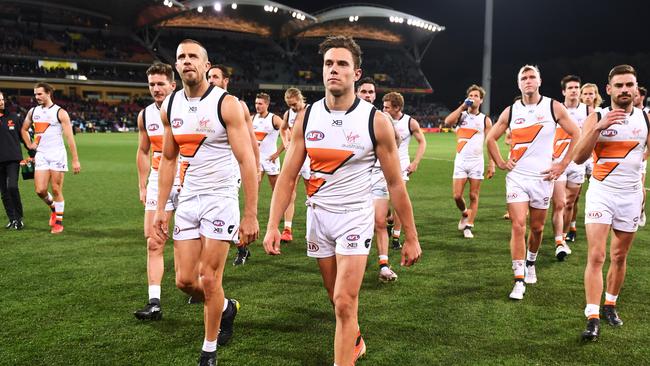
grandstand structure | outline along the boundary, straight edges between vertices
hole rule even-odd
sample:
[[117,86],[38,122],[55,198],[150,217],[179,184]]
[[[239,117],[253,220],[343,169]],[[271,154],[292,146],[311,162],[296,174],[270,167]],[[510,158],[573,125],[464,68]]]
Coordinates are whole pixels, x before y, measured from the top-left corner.
[[32,87],[35,81],[48,81],[57,88],[56,101],[70,111],[73,120],[82,125],[87,121],[104,129],[117,125],[135,126],[135,117],[140,107],[148,103],[149,97],[145,77],[145,69],[155,60],[174,64],[176,44],[184,38],[197,39],[207,47],[212,64],[224,64],[232,70],[231,91],[250,103],[258,90],[269,91],[274,99],[270,109],[277,111],[284,109],[281,96],[286,87],[295,86],[304,91],[308,98],[320,98],[323,91],[321,76],[321,59],[317,53],[317,46],[326,35],[341,34],[354,36],[364,51],[362,67],[365,75],[376,79],[379,92],[398,91],[406,95],[409,106],[420,106],[420,121],[430,124],[436,107],[423,102],[423,96],[433,93],[433,88],[418,66],[438,33],[444,31],[444,27],[430,21],[385,7],[369,4],[355,4],[328,8],[312,14],[273,1],[255,0],[228,1],[186,0],[116,0],[109,3],[74,0],[1,0],[0,5],[0,30],[5,36],[0,48],[0,86],[6,94],[15,97],[18,109],[31,105]]

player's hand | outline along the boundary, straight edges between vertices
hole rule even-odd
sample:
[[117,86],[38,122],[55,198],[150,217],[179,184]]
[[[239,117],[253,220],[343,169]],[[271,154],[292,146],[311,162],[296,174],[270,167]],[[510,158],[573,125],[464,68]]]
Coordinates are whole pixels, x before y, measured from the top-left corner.
[[609,112],[606,116],[598,121],[595,126],[596,130],[601,131],[608,128],[614,124],[622,124],[627,117],[627,113],[622,109],[614,109]]
[[553,163],[551,167],[551,168],[548,169],[541,172],[543,174],[545,174],[544,180],[551,181],[555,180],[562,175],[562,174],[565,170],[567,166],[562,163]]
[[153,221],[153,235],[155,239],[161,242],[165,242],[169,237],[167,215],[163,210],[156,210]]
[[267,160],[271,162],[275,162],[275,161],[279,156],[280,155],[276,150],[276,152],[270,155]]
[[406,169],[407,173],[409,176],[413,173],[417,171],[418,165],[419,164],[415,162],[411,162]]
[[513,170],[516,165],[516,159],[512,158],[511,158],[507,161],[502,161],[496,164],[498,165],[499,169],[503,170],[507,170],[509,171]]
[[408,267],[414,265],[418,261],[422,254],[422,251],[417,237],[413,239],[409,239],[407,236],[403,245],[401,252],[401,260],[400,265]]
[[73,160],[72,163],[73,173],[75,174],[79,174],[81,170],[81,166],[79,161],[77,160]]
[[281,237],[279,230],[276,228],[268,229],[267,227],[267,231],[264,238],[263,244],[265,252],[270,255],[280,255],[281,253],[280,249]]
[[490,179],[494,176],[495,172],[495,166],[493,164],[489,164],[488,167],[486,175],[487,178]]
[[30,150],[32,150],[36,151],[36,150],[38,146],[39,145],[33,142],[28,146],[29,151]]
[[238,246],[245,246],[253,242],[258,238],[259,234],[259,226],[256,215],[245,216],[245,215],[242,220],[239,227],[239,242]]
[[139,191],[139,196],[140,202],[144,205],[146,205],[146,194],[147,192],[146,187],[144,188],[140,188]]

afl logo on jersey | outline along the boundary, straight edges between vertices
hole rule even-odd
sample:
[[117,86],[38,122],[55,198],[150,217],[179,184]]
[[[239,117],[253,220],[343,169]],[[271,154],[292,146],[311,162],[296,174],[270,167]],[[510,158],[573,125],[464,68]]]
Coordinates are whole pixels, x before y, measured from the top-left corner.
[[313,130],[308,132],[307,131],[306,138],[308,141],[319,141],[323,139],[324,139],[325,136],[323,132],[317,130]]
[[525,122],[525,119],[523,118],[516,118],[518,119],[514,120],[514,124],[521,124]]
[[179,118],[174,118],[176,119],[173,119],[171,124],[173,128],[178,128],[182,126],[183,124],[183,120]]
[[612,137],[617,135],[617,131],[613,129],[606,129],[601,131],[601,135],[605,137]]
[[148,130],[151,131],[155,131],[159,129],[159,126],[156,124],[152,124],[148,126]]

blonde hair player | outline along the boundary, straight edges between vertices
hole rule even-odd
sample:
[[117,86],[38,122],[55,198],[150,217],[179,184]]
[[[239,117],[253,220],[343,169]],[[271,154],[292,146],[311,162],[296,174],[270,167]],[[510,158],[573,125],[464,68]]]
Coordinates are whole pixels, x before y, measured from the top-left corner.
[[[536,66],[524,65],[518,72],[517,81],[521,94],[521,100],[515,102],[504,110],[487,136],[488,151],[499,168],[508,171],[506,178],[506,199],[512,226],[510,244],[514,281],[514,285],[509,297],[515,300],[522,300],[526,289],[526,283],[532,284],[537,282],[535,262],[541,243],[545,219],[553,188],[553,181],[563,173],[571,160],[573,149],[580,134],[580,130],[570,118],[565,107],[560,103],[539,93],[541,82],[540,73]],[[560,125],[572,139],[567,148],[567,153],[562,160],[553,162],[552,155],[556,124]],[[511,128],[512,138],[511,152],[508,161],[504,161],[497,145],[497,141],[507,128]],[[526,244],[526,219],[529,213],[530,220],[530,233]]]

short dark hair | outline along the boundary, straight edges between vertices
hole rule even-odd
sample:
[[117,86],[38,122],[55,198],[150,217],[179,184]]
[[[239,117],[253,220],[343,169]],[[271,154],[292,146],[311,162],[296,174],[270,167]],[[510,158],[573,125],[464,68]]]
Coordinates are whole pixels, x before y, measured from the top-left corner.
[[208,72],[213,69],[218,69],[221,71],[223,79],[224,78],[230,78],[231,74],[227,66],[226,66],[222,64],[217,64],[212,66],[211,66]]
[[562,90],[566,90],[566,85],[570,82],[577,82],[580,84],[582,84],[581,79],[579,76],[573,75],[568,75],[564,77],[563,77],[561,81],[561,84]]
[[614,76],[618,75],[627,74],[631,74],[635,76],[636,77],[637,75],[635,70],[632,66],[625,64],[621,64],[623,65],[618,65],[611,69],[608,75],[608,82],[611,82],[611,80]]
[[155,62],[147,69],[146,74],[147,76],[157,74],[166,76],[170,83],[174,82],[174,74],[172,66],[168,64],[160,62]]
[[44,89],[46,93],[51,95],[53,94],[55,90],[53,86],[48,83],[44,82],[40,82],[36,84],[35,83],[34,89],[41,88],[43,88]]
[[369,84],[373,85],[373,87],[377,88],[377,85],[374,79],[370,77],[364,77],[357,82],[357,89],[362,86],[361,85],[365,84]]
[[262,92],[256,95],[256,99],[261,99],[265,100],[268,105],[270,102],[270,95],[266,93]]
[[324,55],[329,49],[336,48],[344,48],[351,52],[355,69],[360,68],[362,61],[361,57],[363,52],[359,46],[352,37],[339,35],[340,36],[330,36],[325,39],[319,46],[319,54]]
[[645,97],[646,95],[647,97],[647,89],[645,87],[641,86],[638,87],[640,95]]
[[179,41],[179,45],[188,43],[192,43],[197,45],[201,47],[204,53],[204,57],[205,55],[206,59],[209,59],[207,49],[200,42],[193,39],[188,39],[185,39],[180,42]]

